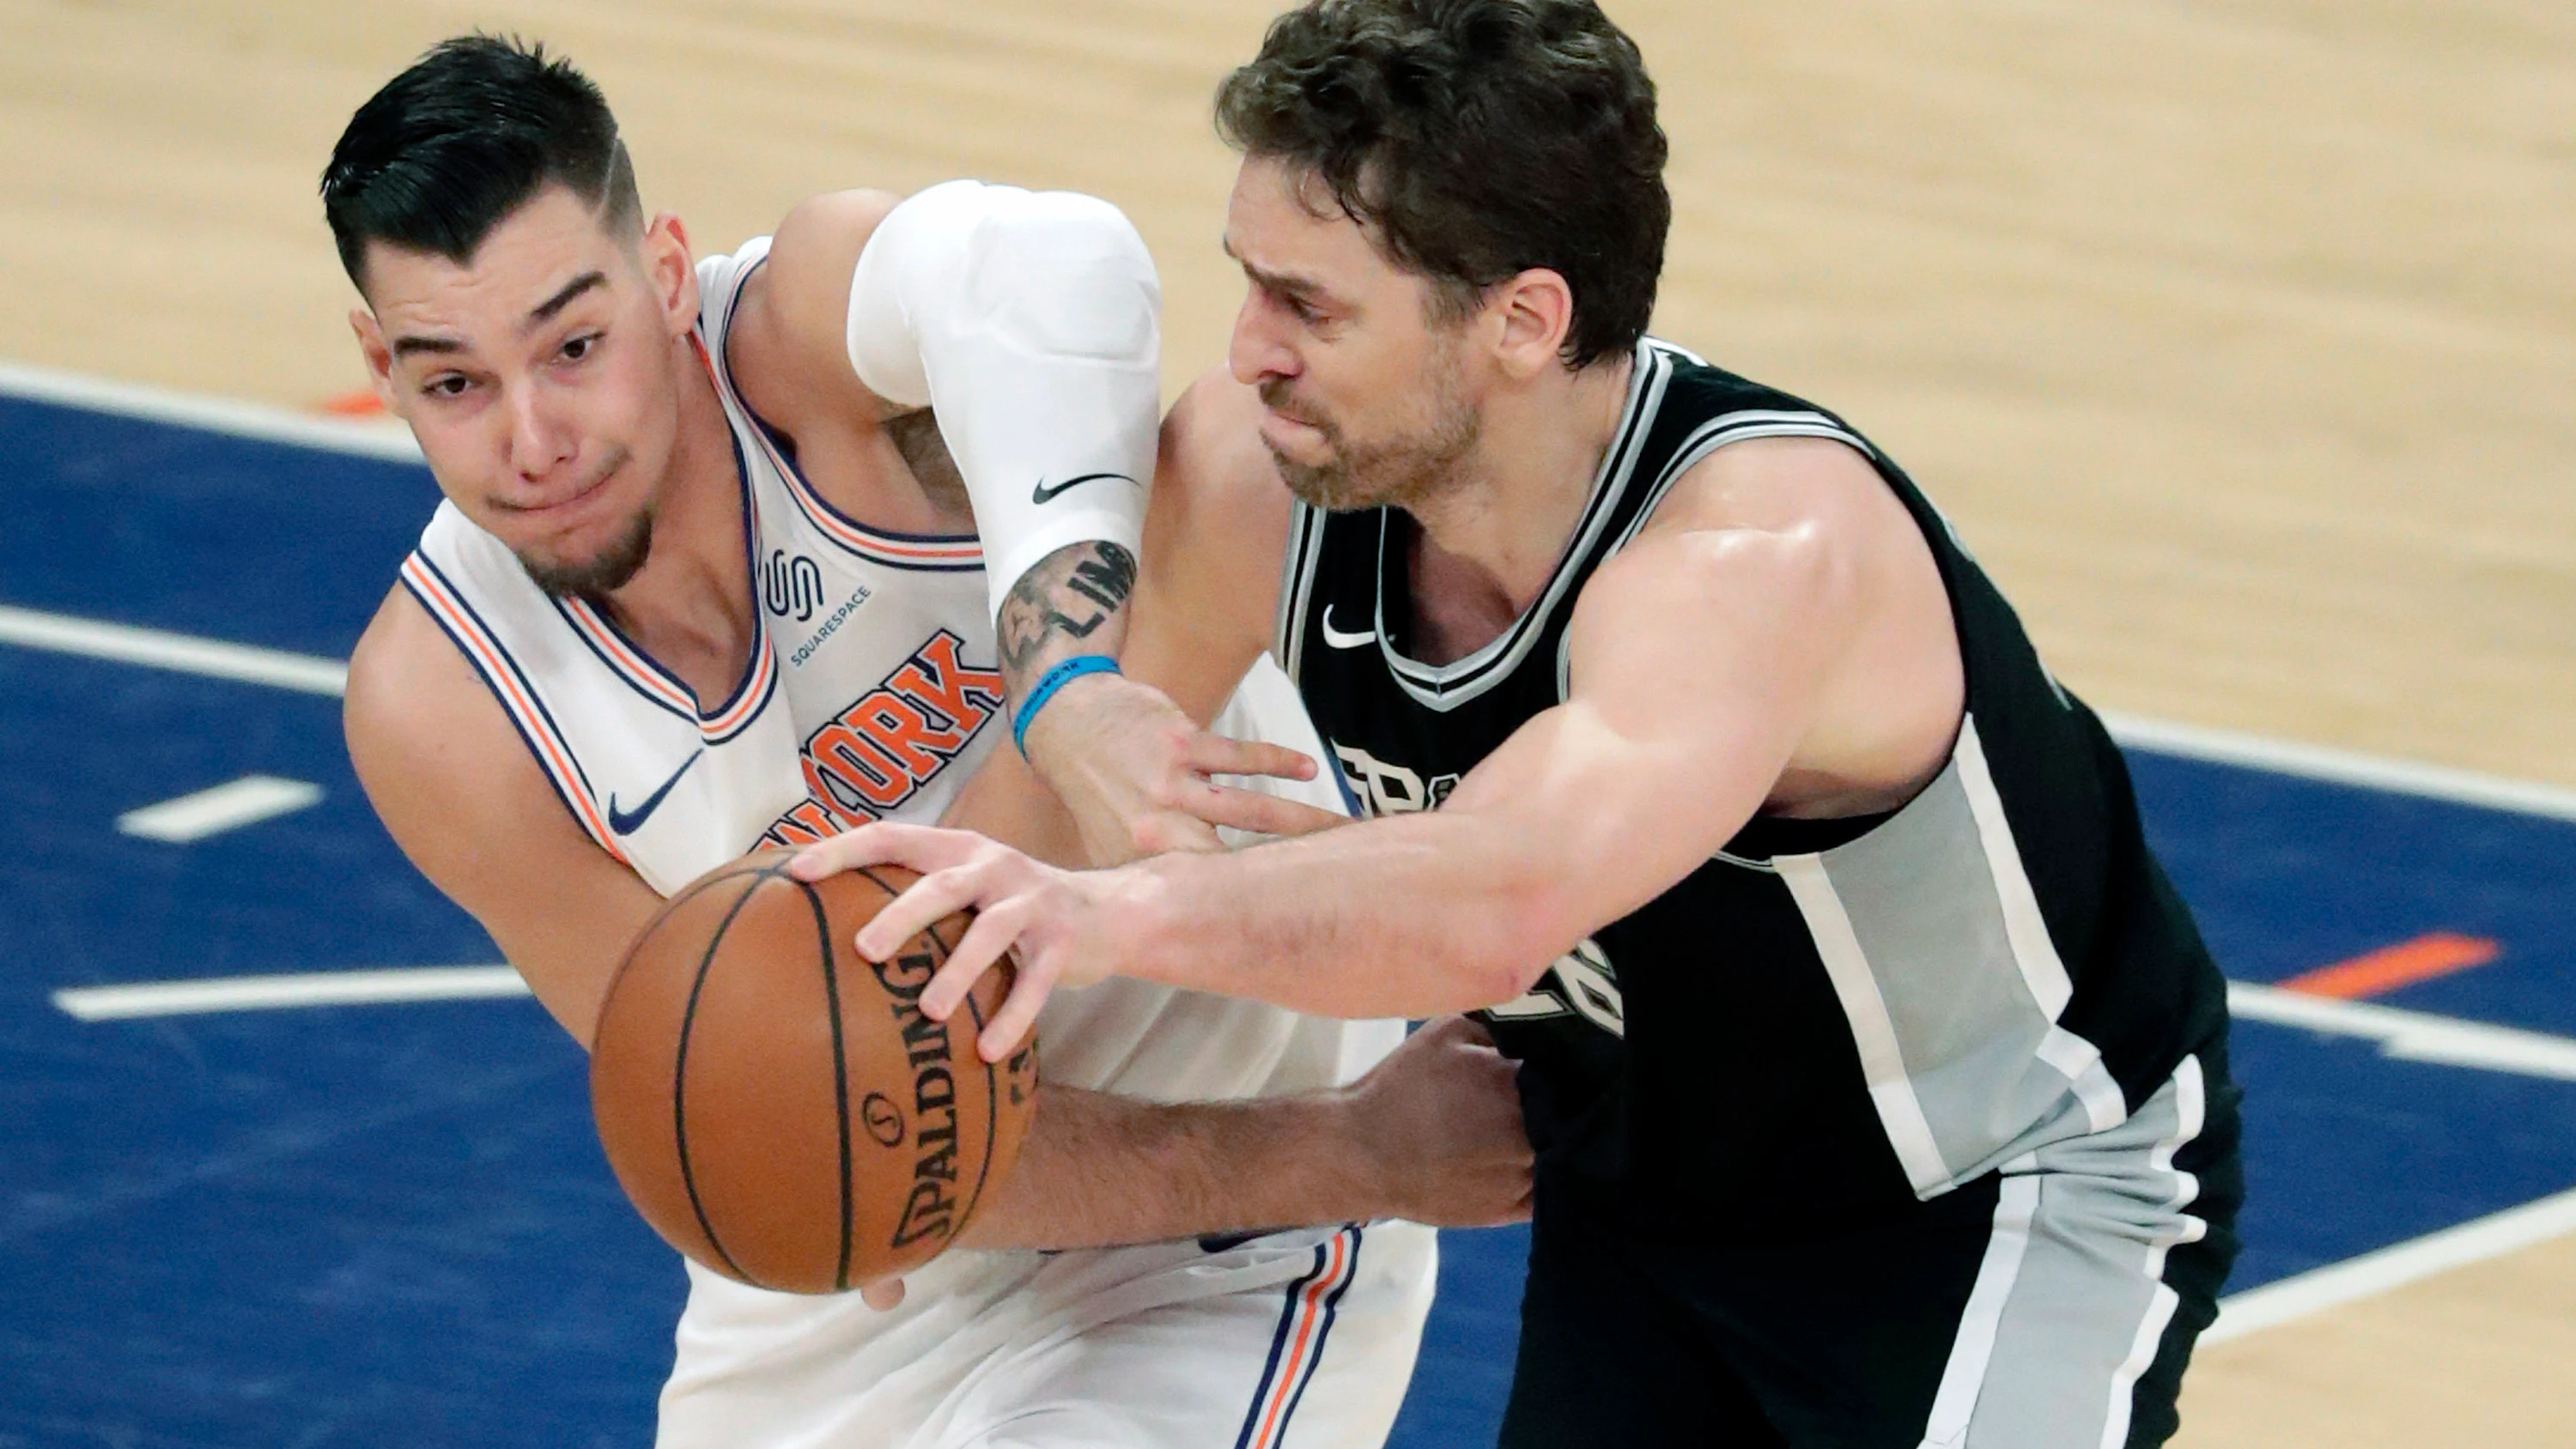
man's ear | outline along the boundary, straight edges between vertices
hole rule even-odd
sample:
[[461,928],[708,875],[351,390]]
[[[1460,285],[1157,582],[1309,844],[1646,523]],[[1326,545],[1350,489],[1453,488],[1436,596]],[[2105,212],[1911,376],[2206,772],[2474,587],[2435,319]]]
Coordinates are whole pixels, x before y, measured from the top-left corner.
[[390,377],[392,359],[378,320],[368,308],[362,306],[351,310],[349,316],[373,390],[388,412],[398,416],[404,416],[402,405]]
[[696,326],[701,305],[693,256],[683,223],[674,213],[657,213],[645,229],[641,244],[641,259],[673,337],[682,336]]
[[1494,331],[1496,361],[1509,377],[1525,381],[1540,375],[1548,368],[1562,367],[1562,350],[1573,321],[1573,301],[1569,284],[1553,269],[1531,268],[1497,284],[1487,292],[1483,309]]

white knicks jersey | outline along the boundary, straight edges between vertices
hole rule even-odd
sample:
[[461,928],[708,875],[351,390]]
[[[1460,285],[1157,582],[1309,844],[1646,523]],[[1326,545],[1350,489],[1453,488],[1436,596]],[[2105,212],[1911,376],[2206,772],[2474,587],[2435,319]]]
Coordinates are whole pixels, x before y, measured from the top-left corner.
[[[699,262],[701,351],[725,408],[739,464],[759,636],[732,694],[709,710],[587,602],[546,595],[503,544],[442,503],[401,578],[477,668],[573,816],[598,845],[663,894],[763,844],[802,844],[877,818],[932,823],[1008,728],[979,543],[973,536],[924,537],[874,530],[825,504],[733,387],[727,357],[728,325],[744,282],[767,256],[767,238]],[[1047,1080],[1159,1100],[1219,1098],[1318,1088],[1346,1080],[1400,1040],[1400,1023],[1344,1023],[1121,979],[1053,996],[1038,1025]],[[1221,733],[1269,739],[1326,759],[1289,682],[1265,658],[1215,722]],[[1344,808],[1328,771],[1317,783],[1248,781],[1335,811]]]

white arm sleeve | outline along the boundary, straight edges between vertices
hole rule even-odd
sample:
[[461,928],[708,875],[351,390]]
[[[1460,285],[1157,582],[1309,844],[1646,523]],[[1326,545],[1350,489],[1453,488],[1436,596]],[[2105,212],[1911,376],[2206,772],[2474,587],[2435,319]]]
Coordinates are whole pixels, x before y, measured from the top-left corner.
[[1058,548],[1095,539],[1138,549],[1160,413],[1158,282],[1141,238],[1115,206],[1087,196],[954,181],[924,190],[891,209],[866,243],[854,273],[846,331],[850,359],[863,386],[898,406],[930,406],[974,508],[994,612],[1022,574]]

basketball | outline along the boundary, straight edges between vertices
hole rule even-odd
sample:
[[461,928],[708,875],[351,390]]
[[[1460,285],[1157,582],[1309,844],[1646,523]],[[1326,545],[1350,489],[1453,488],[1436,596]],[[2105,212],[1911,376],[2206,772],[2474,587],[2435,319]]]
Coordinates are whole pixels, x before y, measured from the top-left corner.
[[785,874],[788,851],[766,851],[723,866],[680,890],[639,935],[613,980],[596,1030],[590,1074],[597,1131],[618,1181],[651,1227],[698,1264],[759,1288],[801,1293],[833,1293],[918,1268],[954,1241],[1012,1164],[1035,1104],[1035,1042],[1000,1064],[981,1061],[974,1038],[1008,989],[1008,969],[991,972],[945,1025],[923,1015],[917,999],[967,925],[963,915],[938,923],[885,963],[868,963],[853,946],[855,932],[915,877],[882,867],[804,883]]

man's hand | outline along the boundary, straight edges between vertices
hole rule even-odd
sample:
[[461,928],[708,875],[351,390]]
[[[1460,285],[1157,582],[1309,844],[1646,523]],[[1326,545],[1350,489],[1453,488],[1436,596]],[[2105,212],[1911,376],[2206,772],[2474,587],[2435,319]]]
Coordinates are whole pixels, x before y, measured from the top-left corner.
[[1530,1216],[1533,1154],[1524,1129],[1516,1080],[1519,1064],[1501,1055],[1481,1027],[1463,1016],[1447,1016],[1426,1024],[1347,1091],[1363,1151],[1383,1175],[1384,1195],[1392,1215],[1439,1226],[1486,1226],[1524,1220]]
[[1095,866],[1109,866],[1171,849],[1218,850],[1218,825],[1268,835],[1298,834],[1347,822],[1343,816],[1292,800],[1217,783],[1216,775],[1263,776],[1299,781],[1315,778],[1317,762],[1296,751],[1273,743],[1235,740],[1200,728],[1159,689],[1115,674],[1101,673],[1077,678],[1061,688],[1030,724],[1025,745],[1032,770],[1055,791],[1072,816],[1088,858]]
[[1013,953],[1018,973],[1009,995],[977,1040],[986,1061],[1000,1061],[1021,1045],[1054,985],[1087,986],[1114,974],[1115,956],[1103,938],[1102,885],[1115,873],[1062,871],[973,832],[877,821],[805,848],[791,860],[790,873],[805,881],[868,865],[895,864],[919,872],[923,878],[886,906],[855,936],[856,949],[870,961],[886,961],[917,933],[960,910],[975,910],[975,920],[921,994],[920,1007],[932,1020],[946,1021],[981,977],[1006,951]]

